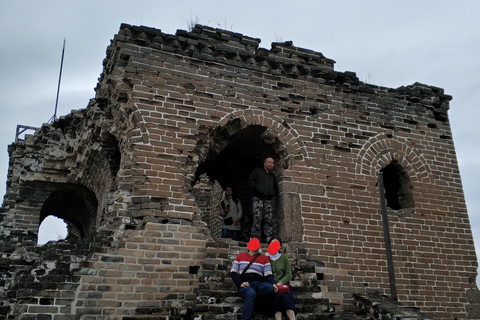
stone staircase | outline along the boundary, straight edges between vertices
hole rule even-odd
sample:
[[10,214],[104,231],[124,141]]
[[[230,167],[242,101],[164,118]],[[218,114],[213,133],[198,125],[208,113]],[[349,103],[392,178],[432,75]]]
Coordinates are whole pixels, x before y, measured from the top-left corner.
[[[294,300],[297,311],[296,320],[377,320],[384,319],[401,320],[436,320],[433,318],[425,315],[415,308],[405,306],[379,293],[353,295],[353,304],[347,308],[341,305],[341,298],[323,293],[321,284],[323,273],[327,270],[321,261],[309,259],[302,244],[296,243],[287,243],[282,250],[289,256],[292,266],[292,285],[294,289]],[[172,308],[147,308],[131,316],[124,316],[121,320],[240,320],[243,302],[237,293],[237,289],[229,275],[232,263],[238,253],[247,251],[247,243],[234,241],[230,239],[217,239],[207,243],[207,254],[199,274],[199,287],[196,293],[184,297],[183,302]],[[252,320],[266,320],[263,314],[255,310]],[[267,244],[262,244],[261,248],[262,252],[266,252]],[[273,320],[273,316],[267,318]]]
[[[283,252],[289,256],[292,266],[292,285],[294,289],[294,300],[297,311],[296,320],[368,320],[391,319],[426,320],[435,320],[434,318],[426,315],[415,308],[406,306],[378,293],[353,295],[354,305],[344,310],[339,297],[322,293],[321,284],[323,273],[326,269],[323,263],[309,258],[302,244],[298,243],[289,243],[284,245]],[[238,296],[236,287],[229,275],[232,263],[238,253],[246,251],[247,242],[239,242],[228,239],[219,239],[207,242],[207,254],[201,270],[199,287],[191,316],[194,320],[235,320],[240,319],[243,302]],[[263,314],[255,312],[252,320],[265,320]],[[262,244],[261,251],[266,253],[267,245]]]
[[[197,299],[197,303],[194,309],[195,318],[205,320],[235,320],[240,317],[243,300],[238,297],[237,289],[229,275],[231,265],[237,254],[247,250],[245,242],[238,242],[228,239],[218,239],[214,241],[210,241],[207,245],[207,255],[201,270],[200,282]],[[324,274],[318,273],[319,263],[307,259],[306,251],[301,244],[294,244],[290,243],[285,246],[286,254],[291,258],[293,278],[292,283],[294,290],[294,299],[297,310],[297,319],[301,320],[320,319],[318,315],[321,314],[326,319],[334,319],[336,306],[327,299],[321,297],[320,280]],[[255,313],[254,318],[263,319],[263,314]],[[266,252],[267,245],[262,243],[261,252]]]

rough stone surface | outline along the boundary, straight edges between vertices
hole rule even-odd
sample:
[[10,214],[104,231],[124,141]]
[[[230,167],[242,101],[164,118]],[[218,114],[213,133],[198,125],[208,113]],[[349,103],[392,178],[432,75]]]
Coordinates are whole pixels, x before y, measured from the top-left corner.
[[[228,275],[231,260],[246,246],[249,202],[248,174],[268,156],[273,157],[280,191],[275,201],[275,233],[283,238],[294,268],[295,297],[301,319],[479,319],[479,292],[476,286],[477,263],[448,116],[450,98],[443,89],[419,83],[390,89],[361,82],[353,72],[335,72],[334,61],[317,52],[295,47],[292,42],[273,43],[270,50],[259,47],[260,40],[229,31],[200,26],[171,35],[152,28],[122,25],[109,46],[95,95],[86,108],[74,111],[9,146],[10,162],[6,192],[0,214],[1,255],[0,260],[0,319],[76,319],[83,320],[130,319],[238,319],[242,304]],[[219,239],[222,224],[216,210],[224,187],[233,186],[244,207],[242,242]],[[383,173],[398,302],[391,300],[378,186],[378,171]],[[67,221],[69,234],[66,240],[36,246],[39,224],[50,214]]]

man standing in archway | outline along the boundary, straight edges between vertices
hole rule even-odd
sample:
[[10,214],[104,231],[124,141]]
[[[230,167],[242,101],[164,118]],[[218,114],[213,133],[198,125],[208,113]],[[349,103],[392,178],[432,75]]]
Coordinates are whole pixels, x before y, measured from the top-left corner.
[[251,236],[261,239],[262,237],[262,227],[263,225],[264,240],[268,243],[271,239],[273,235],[273,225],[272,221],[273,213],[272,199],[277,193],[277,189],[276,176],[272,171],[274,167],[274,162],[273,158],[269,157],[265,159],[263,168],[258,168],[254,169],[249,178],[248,182],[253,194],[253,201],[252,205],[253,209],[253,222],[251,230]]

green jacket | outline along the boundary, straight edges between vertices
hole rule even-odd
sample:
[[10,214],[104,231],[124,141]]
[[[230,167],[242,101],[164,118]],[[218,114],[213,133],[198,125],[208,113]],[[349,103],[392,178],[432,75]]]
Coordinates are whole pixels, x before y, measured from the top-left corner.
[[283,254],[281,254],[280,258],[274,261],[275,260],[270,259],[270,262],[274,278],[277,283],[280,282],[283,284],[289,284],[290,281],[292,277],[292,273],[291,264],[289,259],[287,255]]

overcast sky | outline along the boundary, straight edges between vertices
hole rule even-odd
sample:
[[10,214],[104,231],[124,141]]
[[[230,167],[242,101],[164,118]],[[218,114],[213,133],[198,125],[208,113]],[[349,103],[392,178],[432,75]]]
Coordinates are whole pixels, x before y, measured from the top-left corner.
[[50,120],[54,113],[63,42],[67,38],[57,116],[66,115],[73,109],[84,109],[94,94],[94,89],[101,71],[106,48],[122,23],[154,27],[172,35],[178,29],[188,30],[190,20],[216,28],[223,28],[262,40],[260,46],[270,50],[272,41],[292,41],[295,46],[321,52],[327,57],[336,61],[335,71],[354,71],[361,81],[393,88],[418,82],[442,88],[451,96],[449,116],[478,257],[480,245],[480,193],[477,185],[480,178],[480,107],[480,1],[437,0],[367,1],[351,0],[267,1],[181,1],[131,1],[116,0],[50,1],[0,0],[0,193],[4,195],[8,164],[7,146],[15,140],[16,124],[38,127]]

